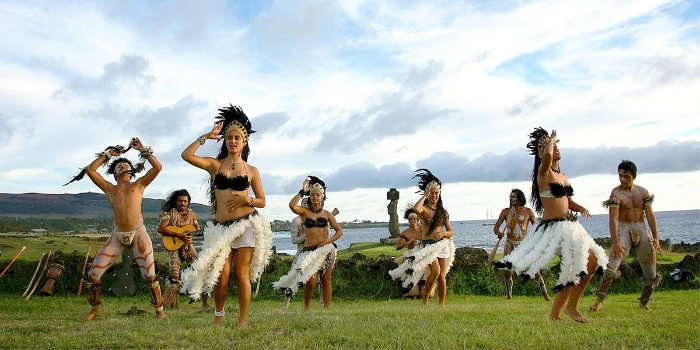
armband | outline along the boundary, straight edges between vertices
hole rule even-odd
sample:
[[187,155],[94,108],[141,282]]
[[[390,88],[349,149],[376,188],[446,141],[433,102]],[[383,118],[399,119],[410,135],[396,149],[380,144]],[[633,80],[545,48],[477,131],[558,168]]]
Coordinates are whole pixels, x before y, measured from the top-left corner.
[[621,201],[616,198],[612,197],[612,198],[602,202],[602,204],[605,208],[614,207],[619,207],[621,203]]
[[651,205],[654,200],[655,196],[654,195],[650,195],[650,196],[644,198],[643,202],[645,206],[650,205]]
[[153,149],[149,146],[147,146],[140,150],[140,158],[144,158],[142,159],[148,158],[148,157],[153,155]]

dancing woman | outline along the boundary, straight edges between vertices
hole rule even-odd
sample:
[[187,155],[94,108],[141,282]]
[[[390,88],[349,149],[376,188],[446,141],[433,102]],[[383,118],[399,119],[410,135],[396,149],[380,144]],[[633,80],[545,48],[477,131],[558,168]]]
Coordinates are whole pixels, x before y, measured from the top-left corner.
[[[419,178],[418,186],[423,195],[414,205],[414,209],[420,220],[421,240],[421,246],[415,249],[400,266],[389,272],[390,277],[401,280],[404,288],[408,291],[421,280],[425,280],[424,291],[430,291],[436,281],[440,305],[445,305],[447,290],[446,275],[449,271],[454,260],[455,247],[452,240],[453,232],[448,213],[444,208],[441,197],[441,181],[426,169],[418,169],[418,174],[414,176]],[[422,297],[422,303],[427,305],[430,294],[423,292]]]
[[[294,261],[289,272],[273,284],[273,288],[285,290],[285,306],[297,291],[300,285],[304,284],[304,295],[305,309],[309,310],[310,302],[313,296],[314,288],[317,284],[320,271],[321,277],[321,290],[324,307],[329,307],[332,300],[332,274],[336,258],[337,248],[334,242],[343,235],[343,230],[337,222],[333,213],[323,209],[326,197],[326,184],[317,177],[311,176],[303,182],[303,188],[292,199],[289,203],[289,207],[295,214],[300,215],[304,226],[305,239],[302,251]],[[310,197],[306,206],[299,206],[299,202],[306,193]],[[330,237],[328,225],[336,232]]]
[[557,131],[552,131],[551,137],[544,129],[538,128],[530,134],[530,141],[527,146],[535,158],[532,176],[532,188],[531,199],[537,212],[542,215],[533,234],[526,236],[522,243],[510,254],[495,265],[501,269],[506,269],[534,277],[539,270],[546,268],[555,256],[561,255],[561,270],[557,285],[554,289],[557,292],[549,318],[556,321],[563,321],[561,314],[562,310],[576,321],[584,323],[589,322],[579,311],[578,303],[596,268],[605,266],[608,260],[604,249],[597,245],[579,222],[574,212],[578,212],[586,219],[590,218],[589,211],[572,200],[573,190],[566,175],[560,171],[559,163],[561,154],[557,146]]
[[[216,223],[208,222],[204,229],[204,243],[198,258],[191,267],[183,272],[181,292],[189,294],[192,299],[196,300],[204,293],[214,292],[215,308],[214,324],[221,323],[225,314],[224,307],[232,264],[235,272],[240,313],[237,327],[241,329],[247,327],[251,294],[251,281],[255,282],[259,278],[271,255],[272,235],[269,221],[255,208],[263,208],[266,204],[262,181],[258,169],[247,162],[250,149],[248,142],[250,134],[254,133],[249,119],[239,106],[231,106],[220,109],[219,120],[210,132],[199,137],[182,152],[183,159],[189,163],[208,172],[210,176],[210,201]],[[216,158],[196,156],[195,151],[209,139],[221,140],[225,140]],[[252,187],[253,197],[248,191]]]

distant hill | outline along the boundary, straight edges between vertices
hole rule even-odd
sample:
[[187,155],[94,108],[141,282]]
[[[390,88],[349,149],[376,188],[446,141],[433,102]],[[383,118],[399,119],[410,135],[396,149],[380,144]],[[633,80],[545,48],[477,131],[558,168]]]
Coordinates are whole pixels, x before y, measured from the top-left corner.
[[[88,192],[76,194],[52,194],[30,193],[16,194],[0,193],[0,216],[10,216],[17,215],[25,217],[52,215],[62,215],[74,217],[103,217],[112,215],[111,207],[104,194]],[[158,199],[144,198],[142,202],[142,210],[145,216],[151,217],[159,212],[165,199]],[[208,206],[196,203],[192,203],[190,207],[199,215],[208,216],[210,212]]]

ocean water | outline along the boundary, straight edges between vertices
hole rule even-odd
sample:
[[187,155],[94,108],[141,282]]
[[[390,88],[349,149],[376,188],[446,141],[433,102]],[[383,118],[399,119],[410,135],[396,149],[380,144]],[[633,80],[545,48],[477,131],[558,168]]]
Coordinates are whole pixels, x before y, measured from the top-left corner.
[[[672,243],[694,243],[700,241],[700,210],[687,210],[683,211],[675,211],[655,212],[661,240],[670,239]],[[496,220],[470,220],[452,222],[454,233],[454,242],[457,247],[475,247],[490,250],[494,245],[497,239],[493,232],[493,225]],[[388,227],[380,227],[378,228],[367,228],[345,229],[342,237],[335,242],[340,250],[349,248],[351,244],[361,242],[378,242],[382,238],[389,237]],[[608,214],[594,215],[591,219],[587,220],[579,216],[579,220],[593,238],[609,237],[608,220]],[[296,253],[296,246],[290,242],[290,231],[281,231],[274,234],[273,242],[278,252],[292,254]],[[528,231],[534,230],[533,224]],[[401,230],[407,227],[402,225]]]

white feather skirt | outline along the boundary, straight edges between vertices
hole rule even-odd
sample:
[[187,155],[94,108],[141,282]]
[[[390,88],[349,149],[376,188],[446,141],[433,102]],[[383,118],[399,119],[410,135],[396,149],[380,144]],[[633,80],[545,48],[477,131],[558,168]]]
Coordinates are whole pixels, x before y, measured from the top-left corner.
[[249,217],[228,225],[221,225],[208,221],[204,229],[204,243],[198,258],[191,266],[182,272],[180,292],[187,294],[196,301],[204,293],[211,293],[218,280],[226,260],[231,250],[231,245],[234,240],[244,234],[247,230],[252,229],[255,233],[255,249],[251,264],[249,275],[252,282],[257,281],[267,265],[272,252],[272,240],[273,234],[268,220],[262,213],[253,213]]
[[512,263],[511,270],[519,274],[526,274],[532,278],[541,270],[548,268],[550,262],[557,256],[561,255],[561,270],[555,290],[559,290],[567,286],[578,284],[581,277],[587,273],[587,266],[590,250],[595,256],[599,267],[607,266],[608,260],[604,249],[595,243],[580,222],[567,220],[550,223],[546,228],[540,229],[526,236],[522,243],[508,255],[503,258],[497,265]]
[[401,281],[402,288],[410,289],[422,280],[426,280],[430,273],[429,265],[435,260],[440,252],[447,248],[451,251],[447,259],[447,274],[452,267],[455,255],[455,245],[451,239],[443,239],[435,243],[426,245],[409,252],[404,253],[405,260],[395,269],[389,271],[388,274],[392,279]]
[[314,250],[304,251],[300,252],[290,269],[288,273],[283,276],[277,281],[271,284],[274,289],[287,289],[291,290],[293,295],[298,291],[299,287],[305,283],[324,266],[330,253],[338,249],[332,244],[327,244]]

